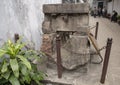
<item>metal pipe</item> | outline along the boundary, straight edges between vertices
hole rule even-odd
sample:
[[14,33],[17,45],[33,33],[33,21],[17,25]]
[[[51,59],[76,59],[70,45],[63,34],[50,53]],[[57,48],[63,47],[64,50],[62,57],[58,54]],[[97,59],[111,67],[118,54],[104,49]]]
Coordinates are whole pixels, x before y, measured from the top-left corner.
[[112,37],[110,40],[109,37],[107,41],[107,45],[106,49],[104,62],[102,72],[100,83],[104,84],[105,83],[105,79],[106,77],[107,71],[109,60],[111,50],[112,42]]
[[60,49],[61,45],[61,40],[59,35],[57,35],[56,40],[56,45],[57,57],[57,68],[58,74],[58,78],[62,78],[62,69],[61,56],[61,47]]
[[96,22],[96,25],[95,36],[96,41],[97,39],[98,32],[99,22]]

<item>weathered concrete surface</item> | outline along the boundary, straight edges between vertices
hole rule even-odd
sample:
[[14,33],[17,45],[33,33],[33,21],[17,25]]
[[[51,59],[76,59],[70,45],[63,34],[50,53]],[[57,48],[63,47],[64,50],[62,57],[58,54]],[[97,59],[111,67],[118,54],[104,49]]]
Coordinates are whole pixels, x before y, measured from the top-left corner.
[[[80,29],[83,29],[83,25],[84,26],[85,26],[88,26],[89,22],[87,21],[89,21],[89,17],[88,14],[83,15],[79,14],[69,15],[64,14],[62,15],[56,15],[52,17],[53,16],[47,15],[46,16],[47,19],[44,20],[43,25],[43,32],[46,33],[50,33],[58,31],[83,31],[83,30]],[[84,27],[84,28],[85,29],[84,32],[86,32],[87,28],[87,27],[86,28]]]
[[[87,64],[87,63],[90,59],[89,47],[87,46],[88,40],[87,36],[81,36],[71,35],[70,39],[68,39],[68,40],[61,48],[61,53],[62,63],[63,67],[69,70],[72,70],[77,68],[78,66]],[[55,54],[53,55],[55,62],[57,58],[56,57],[56,51]]]
[[43,12],[46,13],[66,13],[67,14],[72,13],[70,14],[77,13],[83,13],[81,14],[86,13],[90,12],[89,11],[89,6],[88,8],[89,5],[84,3],[78,4],[72,4],[68,3],[70,4],[51,4],[47,5],[49,4],[43,6]]
[[[44,34],[45,33],[50,33],[58,31],[81,31],[82,27],[84,26],[88,26],[89,22],[88,23],[89,19],[89,15],[88,17],[89,9],[88,4],[54,4],[50,5],[44,5],[43,7],[43,11],[52,11],[49,13],[44,12],[45,14],[45,18],[42,26]],[[85,14],[84,13],[84,11],[79,12],[81,11],[79,10],[87,10]],[[85,28],[86,30],[88,29],[86,28]],[[75,14],[74,12],[75,10]],[[81,14],[82,12],[83,14]]]
[[[96,18],[90,17],[90,26],[94,26],[97,21],[99,21],[100,25],[98,35],[98,41],[99,47],[101,47],[105,45],[106,45],[106,41],[108,37],[112,37],[113,39],[113,43],[110,57],[109,66],[108,70],[105,84],[101,84],[99,83],[102,70],[102,64],[98,65],[94,64],[89,64],[88,67],[89,68],[87,72],[88,73],[81,73],[81,69],[79,68],[78,68],[79,70],[73,72],[69,72],[65,71],[63,74],[63,78],[62,79],[58,79],[57,76],[57,71],[56,69],[52,70],[54,69],[48,69],[47,71],[48,75],[48,79],[52,80],[50,81],[63,82],[67,82],[68,84],[77,85],[120,85],[120,56],[119,58],[120,54],[120,45],[119,41],[120,43],[120,37],[119,39],[120,33],[120,26],[118,24],[110,22],[110,20],[103,18]],[[104,49],[101,53],[104,58],[104,51],[105,53]],[[94,33],[94,28],[92,31],[93,35]]]
[[[55,62],[56,60],[56,40],[55,38],[58,33],[59,34],[61,39],[61,51],[62,63],[63,67],[69,70],[72,70],[76,68],[77,66],[86,64],[89,60],[90,56],[89,50],[87,42],[88,42],[87,33],[88,26],[89,22],[89,15],[88,17],[89,9],[88,4],[52,4],[50,5],[45,5],[44,4],[43,9],[45,16],[45,18],[42,26],[43,30],[43,31],[48,37],[46,41],[44,39],[46,38],[43,38],[43,47],[42,45],[43,52],[47,53],[48,54],[53,58]],[[56,34],[56,35],[52,35],[52,39],[49,39],[51,34]],[[50,48],[51,50],[51,55],[50,53]],[[48,47],[45,47],[46,46]]]
[[[75,69],[76,68],[80,65],[84,65],[85,64],[89,61],[90,57],[90,53],[88,45],[87,47],[88,41],[88,37],[86,36],[82,36],[72,35],[71,34],[70,39],[69,38],[63,46],[62,44],[61,51],[62,63],[63,67],[69,70]],[[57,61],[56,58],[57,60],[56,51],[55,36],[54,32],[53,34],[44,34],[43,37],[43,43],[41,49],[41,51],[45,53],[48,56],[53,59],[55,60],[53,61]]]

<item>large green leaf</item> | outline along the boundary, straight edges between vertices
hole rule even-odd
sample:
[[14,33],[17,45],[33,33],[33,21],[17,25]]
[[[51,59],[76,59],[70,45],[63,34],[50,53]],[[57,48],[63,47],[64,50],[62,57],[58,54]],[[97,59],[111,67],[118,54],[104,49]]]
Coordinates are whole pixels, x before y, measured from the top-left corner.
[[3,85],[9,81],[3,78],[1,79],[0,80],[0,85]]
[[19,77],[19,68],[18,63],[16,59],[10,59],[10,65],[15,76],[15,77]]
[[17,55],[17,56],[23,63],[24,64],[28,67],[27,68],[31,70],[31,65],[29,61],[24,57],[20,55]]
[[9,71],[8,71],[2,75],[4,78],[8,80],[9,77],[11,72]]
[[0,58],[3,57],[4,54],[6,54],[6,51],[1,49],[0,50]]
[[20,83],[18,79],[13,75],[11,75],[11,78],[10,76],[9,80],[12,85],[20,85]]
[[27,67],[24,65],[21,67],[21,73],[24,75],[28,75],[29,74],[28,71]]
[[9,46],[7,48],[7,55],[8,53],[11,57],[15,57],[15,55],[14,48]]
[[31,80],[31,79],[30,75],[25,75],[27,76],[23,76],[23,80],[28,84],[30,84]]
[[15,51],[15,46],[13,42],[9,40],[8,41],[5,45],[5,50],[7,51],[7,55],[8,53],[11,57],[15,57],[15,53],[14,49]]
[[23,48],[25,45],[26,44],[22,44],[16,43],[15,46],[15,50],[14,48],[15,54],[18,54],[19,50]]
[[43,80],[43,74],[42,74],[31,72],[30,75],[32,79],[33,80],[39,85],[44,85],[42,84],[38,81]]
[[6,61],[4,61],[1,71],[3,73],[5,73],[7,70],[8,63],[7,65]]

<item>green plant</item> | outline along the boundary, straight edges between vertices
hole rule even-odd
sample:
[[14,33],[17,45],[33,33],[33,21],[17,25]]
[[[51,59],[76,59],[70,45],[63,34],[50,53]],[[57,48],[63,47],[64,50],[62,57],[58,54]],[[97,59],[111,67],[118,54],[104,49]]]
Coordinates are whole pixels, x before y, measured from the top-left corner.
[[36,52],[32,50],[25,50],[24,47],[25,49],[25,44],[21,43],[20,40],[16,43],[11,42],[13,41],[8,40],[2,47],[0,50],[0,85],[27,85],[25,84],[31,85],[29,84],[33,81],[39,85],[41,85],[40,80],[43,80],[44,76],[45,75],[41,72],[39,72],[38,73],[36,64],[32,63],[33,58],[34,59],[38,59],[40,57],[38,57]]

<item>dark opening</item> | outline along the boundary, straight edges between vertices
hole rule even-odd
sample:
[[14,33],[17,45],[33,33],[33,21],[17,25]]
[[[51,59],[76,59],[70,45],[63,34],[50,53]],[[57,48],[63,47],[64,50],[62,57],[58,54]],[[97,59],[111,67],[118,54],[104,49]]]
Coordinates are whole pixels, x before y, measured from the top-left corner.
[[98,2],[98,8],[101,8],[102,10],[103,6],[103,2]]

